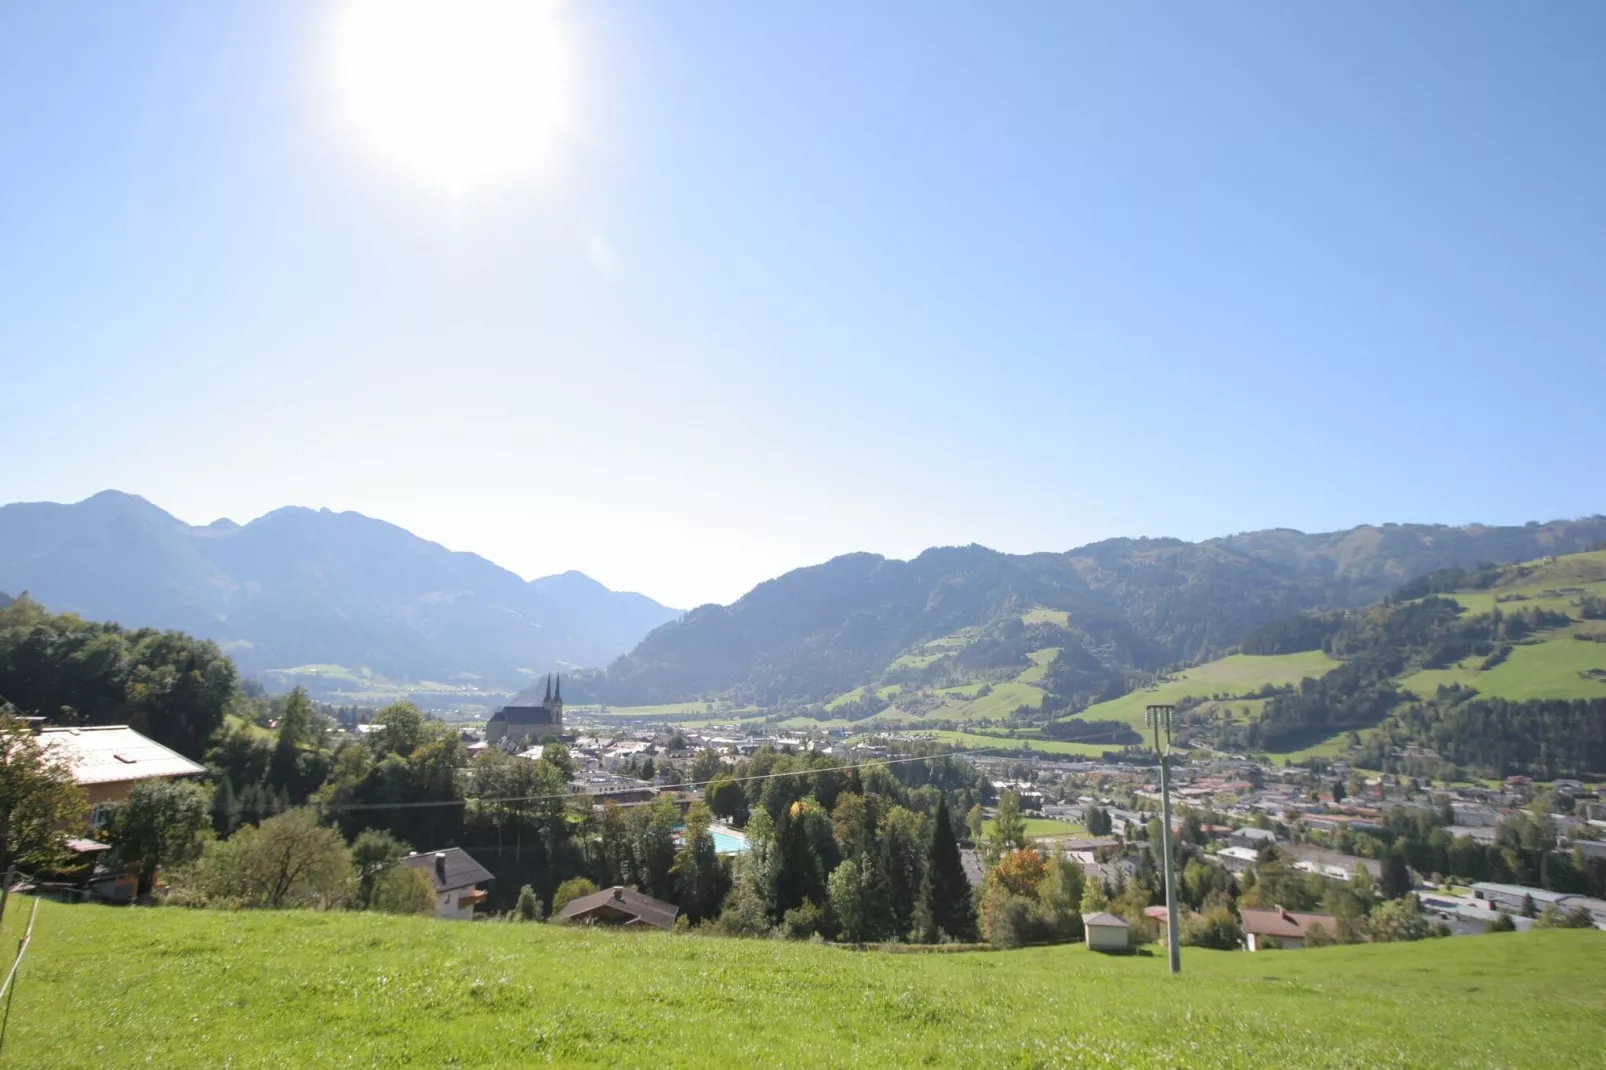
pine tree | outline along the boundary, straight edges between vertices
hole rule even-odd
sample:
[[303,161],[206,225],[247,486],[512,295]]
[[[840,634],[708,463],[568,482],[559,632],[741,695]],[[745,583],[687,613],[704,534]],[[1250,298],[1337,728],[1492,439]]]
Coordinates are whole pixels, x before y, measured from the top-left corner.
[[279,721],[277,742],[269,767],[270,783],[284,795],[287,803],[301,799],[300,746],[310,731],[314,708],[305,690],[297,686],[287,698]]
[[1383,895],[1386,899],[1396,899],[1410,894],[1413,886],[1409,868],[1403,853],[1396,849],[1390,849],[1384,856],[1382,868],[1381,887]]
[[965,875],[945,796],[939,803],[933,822],[931,838],[927,852],[927,867],[921,886],[912,927],[918,940],[933,944],[944,935],[954,940],[971,941],[976,940],[976,923],[969,881]]
[[241,815],[241,805],[235,794],[231,778],[224,776],[219,783],[214,793],[211,808],[212,823],[215,833],[220,837],[228,837],[240,823]]

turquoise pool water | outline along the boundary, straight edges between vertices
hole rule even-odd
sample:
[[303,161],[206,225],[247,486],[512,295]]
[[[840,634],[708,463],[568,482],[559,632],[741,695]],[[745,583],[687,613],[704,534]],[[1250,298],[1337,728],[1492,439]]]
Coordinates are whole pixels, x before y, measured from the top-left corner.
[[715,843],[717,854],[731,854],[748,852],[749,848],[745,837],[717,828],[710,830]]

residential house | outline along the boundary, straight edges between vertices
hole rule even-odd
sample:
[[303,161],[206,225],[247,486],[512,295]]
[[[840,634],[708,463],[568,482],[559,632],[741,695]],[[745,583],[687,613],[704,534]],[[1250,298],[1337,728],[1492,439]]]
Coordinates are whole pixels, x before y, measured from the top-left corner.
[[1124,918],[1105,912],[1083,914],[1083,921],[1087,945],[1090,950],[1112,953],[1122,953],[1130,950],[1130,925]]
[[1224,864],[1229,871],[1236,873],[1254,868],[1259,860],[1259,853],[1254,848],[1239,846],[1226,847],[1211,857]]
[[1320,925],[1330,936],[1336,932],[1336,919],[1329,915],[1290,912],[1280,907],[1273,909],[1242,908],[1240,912],[1246,947],[1250,952],[1276,947],[1283,949],[1299,949],[1304,947],[1310,928]]
[[625,887],[617,886],[571,900],[559,913],[559,917],[572,924],[602,924],[628,928],[637,927],[648,927],[667,930],[673,927],[678,911],[677,906]]
[[460,848],[449,848],[444,850],[426,853],[411,853],[399,864],[423,871],[433,879],[436,896],[435,917],[452,920],[472,920],[475,906],[484,900],[487,893],[478,886],[494,880],[492,874]]
[[1230,846],[1257,850],[1275,844],[1277,840],[1276,833],[1270,830],[1251,827],[1245,827],[1233,831],[1229,837]]
[[[1168,943],[1169,930],[1168,909],[1163,903],[1144,908],[1144,916],[1154,927],[1162,944]],[[1185,926],[1190,920],[1197,922],[1202,916],[1179,904],[1178,913],[1179,927]]]
[[84,791],[91,808],[91,827],[100,828],[107,821],[110,805],[125,801],[135,784],[154,779],[174,779],[201,775],[207,772],[203,766],[125,726],[82,726],[78,727],[44,727],[39,732],[40,744],[46,752],[63,760],[77,783]]

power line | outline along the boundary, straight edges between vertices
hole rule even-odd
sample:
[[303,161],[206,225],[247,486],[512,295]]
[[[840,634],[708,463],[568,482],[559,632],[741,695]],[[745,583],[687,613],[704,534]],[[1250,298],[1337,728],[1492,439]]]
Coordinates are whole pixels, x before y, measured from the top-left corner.
[[[657,789],[661,791],[694,790],[705,787],[716,779],[728,779],[737,784],[793,776],[804,776],[822,773],[844,772],[871,766],[882,766],[970,755],[984,755],[1011,748],[997,748],[961,749],[936,754],[877,760],[833,767],[792,770],[735,777],[717,777],[707,781],[665,785]],[[482,798],[383,803],[318,803],[319,810],[348,812],[396,809],[416,809],[466,806],[470,802],[482,804],[501,804],[539,802],[575,799],[583,793],[565,793],[514,797]]]

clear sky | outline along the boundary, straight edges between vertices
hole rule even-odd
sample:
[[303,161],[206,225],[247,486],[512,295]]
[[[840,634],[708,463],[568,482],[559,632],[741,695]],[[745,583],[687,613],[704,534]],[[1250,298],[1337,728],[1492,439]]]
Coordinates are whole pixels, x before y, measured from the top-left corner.
[[1606,5],[1597,2],[1109,3],[591,2],[392,23],[341,2],[0,3],[0,500],[76,500],[109,486],[141,494],[190,522],[250,518],[284,504],[359,510],[531,576],[572,568],[678,606],[733,598],[761,579],[853,549],[908,556],[929,545],[979,542],[1009,551],[1060,550],[1115,534],[1202,537],[1276,525],[1322,531],[1369,521],[1518,522],[1606,510]]

